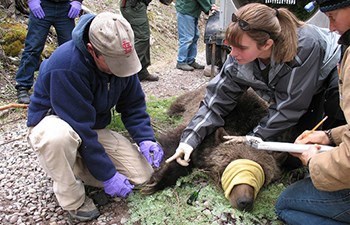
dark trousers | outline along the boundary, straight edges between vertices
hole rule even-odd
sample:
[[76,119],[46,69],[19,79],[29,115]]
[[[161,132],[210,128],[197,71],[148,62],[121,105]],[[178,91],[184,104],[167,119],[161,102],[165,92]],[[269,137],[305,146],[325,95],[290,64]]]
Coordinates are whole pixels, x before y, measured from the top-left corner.
[[344,114],[339,105],[339,87],[338,83],[339,81],[339,77],[337,69],[335,68],[332,72],[329,78],[328,83],[328,87],[326,91],[325,92],[325,104],[324,106],[325,110],[325,114],[328,115],[328,119],[324,122],[322,129],[325,130],[340,126],[346,124],[346,120]]
[[[147,15],[147,7],[145,3],[141,1],[136,4],[133,8],[130,4],[130,1],[126,0],[125,8],[121,5],[120,10],[123,16],[131,25],[134,32],[135,40],[135,49],[141,63],[142,67],[141,71],[138,74],[139,79],[142,80],[148,75],[147,67],[150,65],[150,30],[149,23]],[[121,4],[124,2],[121,0]]]

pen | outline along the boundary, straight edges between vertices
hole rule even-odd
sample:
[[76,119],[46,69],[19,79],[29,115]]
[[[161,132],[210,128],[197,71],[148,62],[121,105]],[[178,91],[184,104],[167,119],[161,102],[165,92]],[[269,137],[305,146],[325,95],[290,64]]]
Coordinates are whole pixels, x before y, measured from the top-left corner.
[[317,129],[328,117],[329,116],[325,116],[317,125],[304,136],[304,139],[306,137]]

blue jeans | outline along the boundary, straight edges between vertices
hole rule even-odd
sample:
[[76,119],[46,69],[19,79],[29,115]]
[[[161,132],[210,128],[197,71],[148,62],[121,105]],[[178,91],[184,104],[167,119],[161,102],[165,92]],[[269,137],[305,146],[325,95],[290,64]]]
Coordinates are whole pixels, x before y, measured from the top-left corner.
[[280,195],[275,206],[276,212],[279,218],[280,219],[288,224],[297,225],[295,224],[306,225],[333,225],[350,224],[350,189],[341,190],[341,191],[328,192],[317,190],[312,183],[311,178],[305,178],[287,187]]
[[178,56],[177,60],[178,64],[190,64],[194,62],[197,54],[197,42],[199,38],[198,20],[199,19],[194,17],[177,12],[178,33],[179,43]]
[[29,89],[33,86],[34,76],[34,72],[38,69],[40,56],[44,48],[47,37],[52,25],[56,30],[59,46],[72,38],[71,34],[73,29],[75,26],[75,21],[67,16],[71,6],[69,2],[58,2],[58,3],[46,0],[41,0],[41,5],[45,14],[44,19],[38,19],[30,12],[28,24],[28,30],[25,42],[25,46],[16,76],[16,88],[23,87]]

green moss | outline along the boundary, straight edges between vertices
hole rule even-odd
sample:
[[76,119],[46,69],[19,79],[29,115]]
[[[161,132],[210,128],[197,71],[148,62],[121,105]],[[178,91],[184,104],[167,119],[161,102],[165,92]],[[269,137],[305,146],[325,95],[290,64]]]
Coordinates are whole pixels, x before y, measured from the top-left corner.
[[11,23],[2,23],[1,26],[2,26],[0,30],[0,35],[2,39],[2,44],[4,51],[6,55],[14,57],[18,55],[23,47],[24,47],[24,42],[26,35],[26,28],[25,26],[21,24]]
[[18,56],[20,52],[23,47],[23,43],[21,41],[17,40],[15,41],[11,44],[7,45],[4,45],[3,48],[4,51],[7,56],[11,56],[13,57]]
[[57,47],[56,48],[56,44],[50,43],[48,43],[46,44],[41,56],[43,58],[49,58],[52,53],[54,52]]
[[[27,32],[27,28],[26,25],[20,23],[10,22],[5,21],[0,23],[0,34],[1,44],[3,48],[6,55],[9,56],[14,57],[19,56],[19,54],[24,47],[24,44]],[[44,50],[41,56],[41,58],[48,58],[56,48],[57,44],[58,43],[46,43]]]

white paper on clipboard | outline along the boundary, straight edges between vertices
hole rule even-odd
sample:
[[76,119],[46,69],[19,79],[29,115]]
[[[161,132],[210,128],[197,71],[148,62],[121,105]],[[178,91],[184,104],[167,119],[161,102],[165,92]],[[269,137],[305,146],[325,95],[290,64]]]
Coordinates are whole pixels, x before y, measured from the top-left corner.
[[[261,139],[262,138],[251,136],[246,136],[246,137],[248,144],[254,148],[261,150],[278,151],[282,151],[296,153],[301,153],[305,151],[311,146],[314,144],[298,144],[283,142],[266,142]],[[331,146],[325,145],[320,145],[321,147],[320,152],[327,151],[335,147]]]

